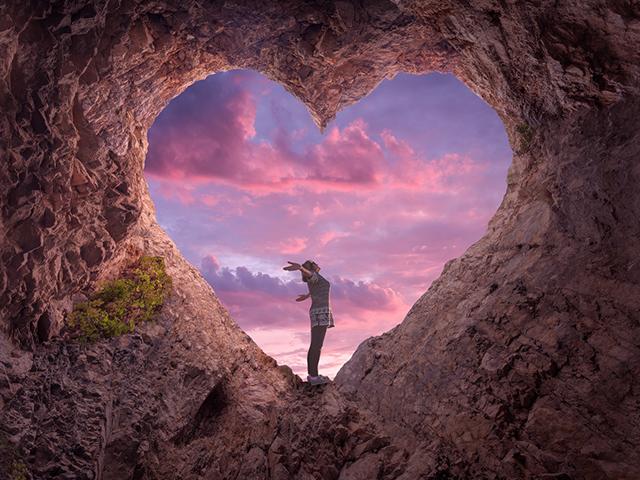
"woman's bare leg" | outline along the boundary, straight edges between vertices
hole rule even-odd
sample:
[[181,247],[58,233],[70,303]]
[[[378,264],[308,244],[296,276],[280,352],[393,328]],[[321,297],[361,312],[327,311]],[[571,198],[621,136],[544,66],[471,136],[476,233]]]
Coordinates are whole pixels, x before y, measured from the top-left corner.
[[318,367],[321,350],[325,336],[327,326],[313,326],[311,329],[311,340],[307,358],[308,372],[310,376],[318,376]]

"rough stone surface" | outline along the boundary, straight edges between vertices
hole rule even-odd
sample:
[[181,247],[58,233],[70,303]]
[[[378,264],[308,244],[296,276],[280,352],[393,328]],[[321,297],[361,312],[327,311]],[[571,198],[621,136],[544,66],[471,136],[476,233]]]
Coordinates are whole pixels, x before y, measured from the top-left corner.
[[[640,393],[640,223],[640,132],[640,7],[633,0],[532,2],[426,0],[305,2],[89,1],[8,1],[0,4],[0,233],[0,478],[21,458],[33,478],[163,479],[168,478],[363,479],[478,478],[640,479]],[[254,68],[281,83],[304,102],[319,125],[324,126],[339,109],[363,97],[383,79],[399,72],[451,71],[494,107],[503,120],[514,152],[506,194],[484,237],[453,261],[394,329],[362,343],[331,385],[308,391],[286,367],[280,367],[239,329],[194,267],[188,265],[158,225],[142,174],[148,128],[167,102],[197,79],[230,68]],[[113,276],[140,252],[165,255],[176,288],[158,321],[120,338],[84,347],[64,339],[64,318],[74,302],[101,279]]]

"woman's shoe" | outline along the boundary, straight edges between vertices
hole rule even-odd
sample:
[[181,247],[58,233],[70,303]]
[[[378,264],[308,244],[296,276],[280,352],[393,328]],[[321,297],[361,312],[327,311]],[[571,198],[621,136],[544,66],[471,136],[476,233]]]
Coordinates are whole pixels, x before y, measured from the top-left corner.
[[309,376],[308,374],[307,379],[308,383],[312,384],[313,385],[317,385],[326,383],[331,382],[329,381],[331,380],[326,377],[321,375],[315,376]]

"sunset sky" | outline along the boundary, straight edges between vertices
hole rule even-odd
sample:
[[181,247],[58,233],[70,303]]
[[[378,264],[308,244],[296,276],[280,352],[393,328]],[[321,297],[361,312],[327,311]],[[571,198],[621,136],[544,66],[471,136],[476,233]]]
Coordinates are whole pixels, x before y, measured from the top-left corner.
[[252,71],[235,71],[216,74],[191,86],[167,106],[150,130],[145,172],[161,226],[169,233],[187,259],[199,268],[242,329],[267,353],[305,379],[310,329],[308,311],[311,301],[295,302],[296,296],[309,291],[297,272],[282,271],[288,260],[300,263],[312,258],[322,267],[321,274],[331,282],[331,301],[336,326],[327,331],[318,371],[332,378],[365,338],[383,333],[402,321],[411,306],[439,274],[445,262],[461,254],[481,236],[504,195],[511,153],[501,121],[493,110],[453,76],[438,74],[419,76],[401,74],[380,84],[371,94],[341,112],[321,135],[304,106],[279,85]]

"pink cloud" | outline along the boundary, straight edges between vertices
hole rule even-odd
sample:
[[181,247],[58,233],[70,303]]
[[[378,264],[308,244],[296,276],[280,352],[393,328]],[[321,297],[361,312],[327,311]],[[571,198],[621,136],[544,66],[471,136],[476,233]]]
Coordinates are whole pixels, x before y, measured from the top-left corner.
[[[255,273],[242,266],[231,269],[227,267],[222,267],[214,255],[208,255],[202,259],[201,270],[205,278],[211,285],[238,322],[244,328],[255,328],[259,326],[295,325],[301,321],[308,322],[308,311],[311,302],[295,302],[297,296],[308,292],[308,286],[298,278],[286,281],[261,272]],[[366,323],[373,320],[372,313],[379,315],[395,314],[399,318],[408,308],[401,295],[392,288],[379,285],[373,282],[355,281],[338,276],[327,276],[331,283],[331,301],[333,310],[343,326]]]
[[319,239],[321,246],[324,246],[335,239],[346,237],[350,235],[349,233],[337,231],[330,230],[323,233],[319,236]]
[[[482,170],[483,166],[470,158],[452,153],[429,162],[419,157],[410,146],[387,131],[381,132],[382,146],[368,135],[366,123],[361,119],[356,119],[341,130],[335,126],[320,143],[307,146],[303,153],[294,153],[289,146],[290,138],[280,132],[274,142],[250,140],[255,136],[255,104],[247,92],[241,91],[231,98],[210,116],[210,127],[203,132],[201,124],[193,128],[183,122],[173,125],[150,149],[147,170],[152,177],[177,182],[188,178],[190,182],[215,182],[231,185],[257,195],[301,190],[319,193],[328,191],[364,193],[384,188],[425,189],[436,192],[454,191],[453,179],[472,175]],[[385,160],[384,149],[396,159],[391,163]],[[313,211],[318,216],[324,211],[316,206]]]
[[218,111],[212,112],[209,123],[211,127],[203,131],[201,124],[191,127],[189,122],[171,125],[159,140],[152,143],[148,154],[147,173],[154,178],[174,181],[207,182],[214,181],[246,190],[256,195],[278,192],[286,192],[301,188],[323,191],[328,188],[340,191],[348,191],[355,186],[362,189],[376,187],[382,182],[384,161],[381,147],[368,136],[365,130],[366,126],[362,121],[355,121],[342,130],[334,128],[322,143],[308,147],[303,154],[294,154],[288,147],[289,138],[282,138],[280,142],[250,141],[255,135],[255,105],[248,96],[248,92],[240,92],[222,106],[225,124],[217,117]]
[[206,205],[206,206],[211,207],[215,206],[219,201],[220,200],[216,197],[212,195],[205,194],[200,197],[201,202]]
[[218,260],[214,255],[211,254],[206,256],[202,259],[201,266],[201,270],[206,273],[207,272],[217,272],[220,268],[220,264]]
[[158,193],[164,198],[170,200],[175,200],[184,205],[191,205],[195,203],[197,199],[193,191],[194,187],[188,183],[184,184],[177,184],[173,182],[165,182],[167,181],[158,183]]
[[314,217],[318,217],[322,215],[327,213],[330,210],[327,208],[323,207],[319,205],[315,205],[312,210],[312,213]]
[[286,254],[296,254],[304,251],[307,246],[308,239],[303,237],[293,237],[277,242],[276,246],[270,247],[274,250],[279,251]]
[[363,119],[357,119],[341,130],[337,127],[332,128],[323,142],[310,147],[311,165],[306,180],[318,180],[330,183],[348,183],[363,186],[380,184],[385,164],[383,152],[379,144],[372,140],[366,132],[366,125]]
[[413,149],[405,142],[398,139],[387,128],[380,133],[380,135],[386,148],[392,153],[398,157],[403,158],[411,158],[415,157],[415,153]]
[[338,276],[333,280],[332,293],[334,302],[348,304],[364,310],[387,311],[394,311],[404,306],[401,296],[394,289],[387,287],[383,287],[374,283],[361,281],[355,282]]
[[255,135],[256,103],[250,92],[238,87],[229,92],[213,95],[203,105],[176,112],[181,121],[160,122],[150,133],[150,144],[147,160],[146,171],[151,177],[176,181],[187,179],[191,182],[217,180],[223,180],[237,185],[271,183],[279,181],[282,175],[291,175],[293,172],[283,151],[276,151],[270,143],[266,142],[255,143],[250,141]]
[[[190,183],[215,182],[234,186],[258,196],[276,192],[292,193],[300,189],[318,193],[329,190],[339,192],[355,191],[363,193],[384,188],[425,188],[441,192],[450,187],[448,178],[469,175],[481,168],[473,159],[452,154],[428,162],[420,158],[410,146],[387,130],[381,132],[382,144],[374,140],[369,133],[366,121],[357,117],[343,128],[333,127],[320,142],[306,145],[300,153],[290,147],[297,134],[288,134],[277,127],[271,140],[256,139],[256,100],[251,93],[240,85],[184,112],[177,112],[180,120],[158,124],[152,129],[146,171],[151,177],[176,182],[188,179]],[[385,157],[385,151],[396,159],[389,163]]]
[[453,194],[461,187],[464,189],[466,183],[462,182],[457,183],[453,180],[463,177],[468,178],[484,170],[486,166],[466,156],[455,153],[446,154],[442,157],[427,161],[419,157],[413,149],[405,142],[397,138],[388,130],[382,130],[381,135],[385,147],[396,156],[396,162],[390,177],[393,188],[425,189],[434,192],[445,192]]

